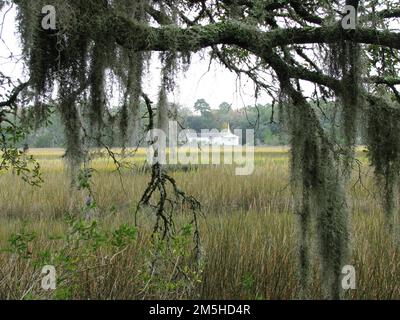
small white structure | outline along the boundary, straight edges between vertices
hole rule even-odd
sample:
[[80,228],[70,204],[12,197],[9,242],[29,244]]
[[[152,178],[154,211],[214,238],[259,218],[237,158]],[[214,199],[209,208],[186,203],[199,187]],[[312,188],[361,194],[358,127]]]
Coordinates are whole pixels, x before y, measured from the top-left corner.
[[240,138],[236,135],[231,132],[229,125],[228,124],[228,128],[223,130],[220,132],[216,130],[204,130],[199,134],[196,133],[186,134],[186,143],[190,145],[199,145],[222,146],[239,146],[240,142]]

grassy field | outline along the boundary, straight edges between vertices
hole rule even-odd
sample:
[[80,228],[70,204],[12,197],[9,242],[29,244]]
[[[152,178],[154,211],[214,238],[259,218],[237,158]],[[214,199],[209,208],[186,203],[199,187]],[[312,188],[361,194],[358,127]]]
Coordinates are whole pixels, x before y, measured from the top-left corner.
[[[288,148],[257,148],[255,158],[255,172],[249,176],[236,176],[233,166],[200,166],[194,170],[177,171],[171,172],[181,189],[194,196],[202,203],[204,216],[199,219],[202,242],[203,259],[200,268],[191,269],[190,256],[191,237],[183,236],[174,242],[172,252],[166,252],[162,245],[157,247],[150,239],[154,219],[150,210],[140,212],[138,229],[132,230],[135,208],[149,180],[149,174],[139,170],[145,156],[143,149],[131,160],[137,164],[136,170],[125,169],[119,176],[111,159],[101,158],[94,160],[93,190],[97,204],[95,209],[96,225],[78,220],[85,196],[81,191],[71,192],[68,176],[61,157],[64,150],[46,149],[29,151],[40,161],[45,182],[41,188],[30,187],[10,172],[0,173],[0,249],[0,299],[151,299],[155,298],[164,299],[297,299],[300,289],[297,268],[296,218],[292,212],[293,201],[288,182]],[[346,297],[352,299],[400,299],[400,250],[393,246],[385,231],[378,193],[373,181],[373,169],[369,167],[363,153],[360,149],[358,154],[362,164],[362,183],[356,183],[359,172],[354,172],[354,178],[348,191],[351,207],[352,233],[352,263],[357,271],[357,289],[348,291]],[[58,284],[56,291],[46,292],[40,288],[41,269],[44,264],[56,265]],[[319,262],[315,260],[312,297],[317,299],[322,297],[319,278]],[[187,211],[177,211],[177,224],[187,221]],[[155,269],[149,267],[154,260],[161,261]],[[75,218],[65,220],[67,211]]]

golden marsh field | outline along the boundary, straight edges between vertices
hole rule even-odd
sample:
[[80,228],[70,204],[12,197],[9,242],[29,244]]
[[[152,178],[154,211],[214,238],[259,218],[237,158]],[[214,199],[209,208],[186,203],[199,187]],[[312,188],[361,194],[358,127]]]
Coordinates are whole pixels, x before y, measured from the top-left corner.
[[[149,263],[164,253],[162,247],[155,248],[150,237],[154,220],[151,210],[141,211],[137,230],[132,228],[136,206],[150,179],[150,173],[139,169],[145,158],[144,150],[139,150],[135,157],[127,159],[137,165],[130,170],[124,169],[118,174],[111,158],[102,157],[93,160],[92,190],[96,201],[95,224],[79,220],[79,209],[86,195],[79,191],[71,192],[69,177],[62,158],[63,149],[45,149],[29,150],[41,164],[44,182],[40,188],[29,186],[11,172],[0,172],[0,299],[216,299],[295,299],[299,297],[300,285],[297,265],[296,218],[292,211],[293,201],[289,186],[289,157],[287,148],[256,147],[254,174],[247,176],[235,176],[234,165],[211,166],[201,165],[191,170],[175,170],[171,173],[180,188],[201,202],[203,215],[198,218],[203,252],[201,266],[194,271],[190,269],[190,238],[182,237],[171,254],[164,258],[168,261],[149,272]],[[373,169],[369,165],[361,148],[356,152],[361,164],[361,176],[356,169],[348,191],[349,204],[351,208],[351,264],[355,266],[357,289],[346,292],[346,299],[400,299],[400,250],[394,246],[385,231],[378,189],[374,183]],[[58,280],[57,290],[46,292],[40,288],[41,269],[44,264],[56,265]],[[322,298],[319,276],[319,262],[315,260],[312,288],[312,298]],[[176,212],[177,223],[186,221],[188,213],[183,209]],[[185,277],[177,277],[175,271],[180,268],[186,270]],[[109,230],[114,240],[103,240]],[[67,212],[74,217],[66,220]]]

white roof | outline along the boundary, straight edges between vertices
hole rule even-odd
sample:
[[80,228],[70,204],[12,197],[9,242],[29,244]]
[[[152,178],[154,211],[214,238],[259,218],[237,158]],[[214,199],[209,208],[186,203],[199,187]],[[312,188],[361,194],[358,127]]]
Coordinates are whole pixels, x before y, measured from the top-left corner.
[[198,134],[194,132],[187,133],[186,136],[189,138],[238,138],[238,136],[233,134],[229,129],[224,129],[224,130],[220,132],[212,131],[206,132],[202,132],[199,134]]

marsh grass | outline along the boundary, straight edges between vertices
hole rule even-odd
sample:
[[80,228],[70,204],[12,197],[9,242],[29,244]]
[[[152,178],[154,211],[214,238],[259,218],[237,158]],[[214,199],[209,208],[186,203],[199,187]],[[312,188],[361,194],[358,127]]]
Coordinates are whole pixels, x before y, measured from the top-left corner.
[[[52,293],[44,293],[40,288],[40,269],[29,259],[7,252],[0,253],[0,299],[36,299],[41,298],[64,299],[171,299],[295,299],[299,297],[300,289],[297,263],[296,218],[292,213],[293,200],[288,184],[289,179],[287,148],[257,148],[255,157],[256,167],[252,176],[236,176],[232,166],[213,167],[200,165],[193,170],[175,170],[172,174],[182,189],[198,198],[203,205],[204,216],[200,220],[204,263],[198,273],[192,276],[190,286],[185,282],[173,278],[174,267],[186,259],[180,247],[172,257],[176,263],[166,264],[159,268],[159,273],[150,277],[147,271],[150,259],[155,251],[150,240],[152,221],[151,212],[143,211],[139,217],[138,237],[119,252],[115,252],[107,245],[97,249],[84,259],[78,259],[73,274],[60,270],[65,279],[63,286]],[[0,210],[0,248],[6,248],[12,235],[20,232],[22,225],[29,232],[35,232],[36,238],[28,244],[33,257],[47,251],[56,252],[64,245],[63,240],[53,240],[69,231],[63,219],[67,211],[79,212],[78,208],[83,203],[85,195],[77,192],[71,196],[68,178],[61,158],[63,150],[30,150],[42,164],[45,182],[41,188],[32,188],[10,173],[1,173]],[[385,230],[379,198],[379,188],[374,187],[373,170],[368,166],[361,148],[357,153],[362,162],[361,183],[356,169],[348,193],[352,208],[352,261],[357,273],[357,289],[347,292],[346,299],[400,299],[400,252]],[[112,230],[122,224],[133,223],[133,212],[149,179],[148,173],[140,170],[122,170],[120,175],[114,171],[115,167],[111,159],[99,158],[94,161],[93,191],[97,202],[96,217],[100,230]],[[316,260],[313,266],[312,297],[317,299],[322,298],[319,275],[319,264]],[[142,149],[133,160],[139,169],[143,164],[145,155]],[[177,212],[177,221],[183,226],[187,220],[185,210]],[[190,240],[184,245],[190,253]]]

